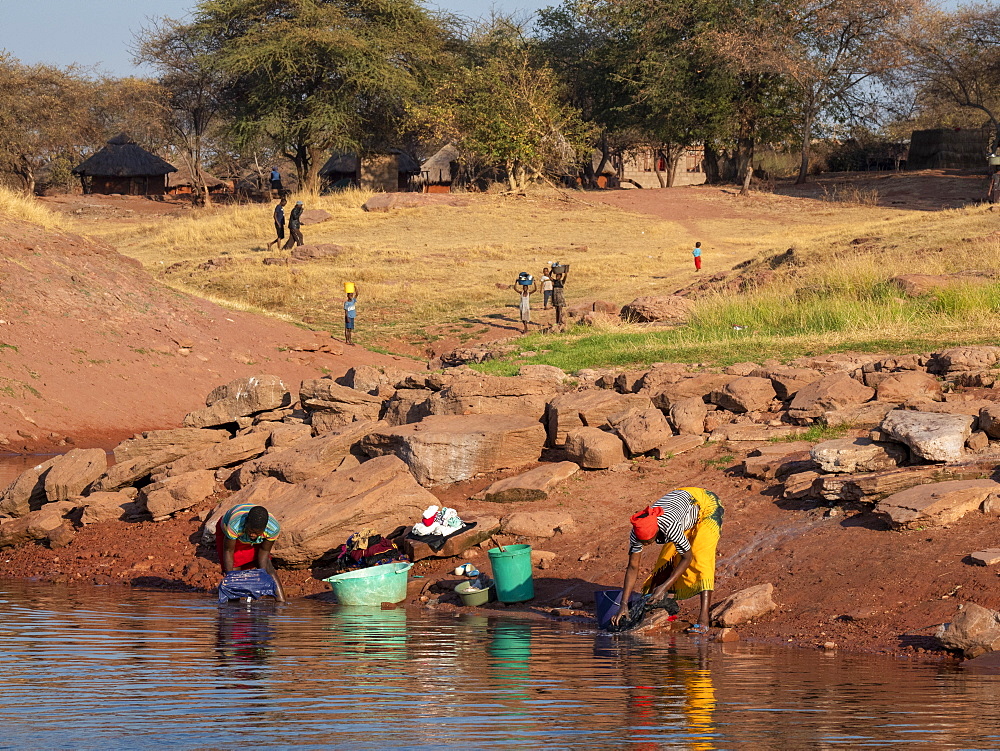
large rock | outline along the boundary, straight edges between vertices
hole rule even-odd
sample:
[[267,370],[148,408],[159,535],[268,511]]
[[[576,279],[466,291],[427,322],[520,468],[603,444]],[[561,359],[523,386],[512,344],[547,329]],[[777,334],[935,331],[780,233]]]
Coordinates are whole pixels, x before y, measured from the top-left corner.
[[655,406],[665,411],[671,410],[674,404],[680,401],[694,397],[707,401],[712,393],[721,389],[736,377],[731,375],[711,373],[701,373],[693,375],[688,375],[672,383],[666,384],[660,392],[654,393],[643,389],[643,393],[650,393]]
[[598,428],[609,425],[608,420],[609,416],[633,409],[644,410],[653,406],[648,396],[633,394],[622,394],[607,390],[586,390],[559,395],[549,403],[547,413],[548,434],[549,440],[554,447],[564,447],[568,433],[580,427],[589,427]]
[[667,296],[648,296],[636,298],[621,309],[620,315],[623,320],[635,323],[660,322],[675,324],[683,324],[688,322],[694,309],[694,304],[690,299],[674,295]]
[[848,473],[871,472],[894,468],[907,460],[908,452],[906,447],[898,443],[873,441],[869,438],[843,438],[821,442],[811,449],[811,457],[825,473]]
[[823,498],[833,503],[845,501],[859,501],[874,502],[915,486],[957,480],[985,479],[997,472],[998,460],[984,457],[956,464],[912,466],[861,474],[829,474],[822,477],[820,483],[820,493]]
[[579,470],[579,465],[570,461],[547,463],[521,474],[496,481],[475,497],[489,502],[508,503],[517,503],[544,500],[548,497],[552,489]]
[[38,510],[29,513],[19,518],[0,524],[0,548],[9,547],[36,540],[45,540],[62,527],[72,528],[71,522],[67,521],[67,516],[70,512],[79,507],[78,503],[70,501],[61,501],[46,504]]
[[545,430],[537,420],[525,415],[467,415],[463,416],[431,416],[419,423],[376,430],[362,439],[362,449],[370,456],[395,454],[404,460],[422,486],[457,483],[483,473],[521,466],[538,460],[545,444]]
[[271,450],[284,449],[297,445],[313,437],[313,431],[312,426],[302,423],[278,423],[268,423],[268,445]]
[[592,427],[581,427],[570,432],[567,436],[565,445],[566,457],[587,469],[605,469],[625,461],[624,446],[621,440],[617,435]]
[[383,419],[390,425],[400,425],[418,422],[431,414],[430,398],[435,392],[428,389],[408,389],[398,389],[395,393],[385,404]]
[[869,401],[875,396],[875,390],[841,372],[836,372],[821,378],[801,388],[789,404],[789,416],[800,423],[808,423],[822,416],[826,411],[837,410]]
[[881,431],[892,439],[905,444],[918,456],[928,461],[937,462],[952,462],[960,460],[965,452],[965,443],[970,436],[975,418],[967,415],[953,415],[903,410],[894,410],[887,415],[880,427]]
[[288,483],[298,483],[330,473],[337,468],[358,442],[374,430],[387,429],[388,425],[383,422],[357,421],[317,437],[299,442],[295,446],[268,454],[247,462],[239,468],[239,481],[241,486],[248,485],[261,478],[271,476]]
[[877,387],[877,400],[898,403],[903,403],[915,398],[931,401],[942,401],[942,384],[933,376],[925,372],[915,371],[906,371],[898,373],[892,373],[880,381]]
[[215,473],[209,470],[198,470],[170,477],[162,481],[150,484],[141,491],[148,512],[155,522],[168,518],[172,514],[192,507],[203,501],[215,492]]
[[629,453],[634,456],[644,454],[661,446],[674,435],[670,425],[660,410],[652,407],[643,410],[630,410],[609,417],[609,422],[624,443]]
[[310,565],[341,544],[353,533],[361,529],[374,528],[385,533],[401,525],[413,524],[428,506],[437,504],[437,498],[418,485],[405,463],[395,456],[380,456],[349,470],[341,470],[294,485],[283,483],[273,478],[265,478],[237,492],[223,503],[206,525],[214,533],[214,522],[226,509],[243,502],[265,505],[281,524],[281,532],[273,548],[273,556],[291,568],[301,568]]
[[550,538],[559,533],[571,533],[576,530],[574,521],[571,515],[565,512],[543,511],[531,511],[529,512],[517,512],[504,519],[502,525],[505,534],[521,537],[536,538]]
[[822,373],[812,369],[786,366],[776,366],[774,367],[763,367],[755,369],[748,374],[752,377],[766,378],[770,380],[778,399],[784,401],[792,398],[804,387],[822,378]]
[[777,394],[770,379],[749,376],[738,377],[730,381],[721,388],[712,392],[710,396],[711,402],[723,408],[736,413],[756,412],[766,410]]
[[561,385],[567,381],[570,377],[566,372],[559,368],[554,366],[541,364],[522,364],[517,372],[519,377],[536,381],[549,382],[557,386]]
[[222,425],[235,422],[238,418],[269,410],[277,409],[291,404],[291,394],[280,378],[272,375],[259,375],[235,380],[212,391],[206,399],[206,408],[189,413],[184,419],[183,426],[193,428],[202,428]]
[[991,403],[980,408],[979,415],[979,429],[986,433],[991,438],[996,439],[1000,439],[1000,403]]
[[679,434],[684,435],[702,435],[705,431],[705,418],[708,412],[708,406],[700,396],[695,396],[675,401],[669,408],[670,419]]
[[65,501],[80,495],[95,481],[104,474],[107,468],[107,456],[104,449],[74,449],[55,459],[45,477],[44,481],[45,493],[48,501]]
[[977,371],[990,368],[1000,361],[1000,347],[994,346],[965,346],[948,349],[940,353],[935,353],[928,364],[928,371],[943,374],[965,371]]
[[81,525],[87,525],[137,516],[140,504],[136,503],[136,491],[131,488],[124,491],[108,492],[94,492],[83,498],[74,500],[84,507],[80,520]]
[[373,421],[378,420],[382,409],[382,399],[378,397],[339,384],[330,377],[303,381],[300,387],[300,397],[303,407],[308,410],[329,413],[334,418],[333,422],[345,425],[351,422],[364,420]]
[[115,491],[140,481],[147,477],[154,471],[188,454],[187,448],[169,447],[150,454],[141,454],[133,459],[111,466],[104,475],[95,482],[92,489],[96,491]]
[[678,454],[697,448],[704,444],[705,440],[702,435],[679,435],[668,438],[659,446],[654,449],[652,454],[655,459],[660,460],[664,460],[672,458]]
[[169,476],[175,476],[202,469],[211,469],[235,465],[261,455],[265,452],[269,433],[261,431],[238,436],[224,443],[215,444],[183,457],[167,465],[165,473]]
[[710,613],[712,622],[719,626],[726,627],[731,627],[754,620],[775,610],[777,606],[773,599],[774,588],[772,584],[767,583],[743,589],[724,598],[712,606]]
[[[876,429],[884,419],[886,415],[899,405],[889,402],[872,401],[824,412],[819,421],[830,427],[846,426],[853,429]],[[923,402],[927,404],[933,403]]]
[[367,212],[388,212],[392,210],[418,208],[429,206],[451,206],[456,207],[468,205],[469,197],[459,194],[433,194],[392,192],[394,193],[377,193],[366,201],[361,208]]
[[58,457],[40,463],[24,471],[8,486],[0,497],[0,514],[16,517],[21,517],[39,509],[47,501],[44,484],[45,476]]
[[952,621],[941,625],[936,632],[936,636],[943,646],[952,650],[961,650],[966,658],[974,658],[985,653],[1000,650],[1000,612],[982,607],[974,603],[964,603]]
[[301,213],[300,222],[302,226],[309,226],[324,222],[332,218],[332,216],[328,211],[320,209],[306,209]]
[[116,463],[122,464],[166,450],[172,451],[178,457],[204,448],[211,444],[227,441],[232,437],[227,430],[190,428],[145,431],[118,444],[113,451]]
[[763,480],[773,480],[797,473],[816,470],[817,466],[810,455],[811,445],[803,441],[788,443],[776,443],[761,447],[750,454],[744,462],[744,474],[748,476]]
[[378,368],[368,365],[359,365],[351,368],[342,377],[336,380],[342,385],[372,395],[379,395],[380,391],[395,389],[395,384],[413,374],[400,369],[386,368]]
[[552,380],[536,380],[518,377],[481,376],[477,374],[458,378],[430,397],[428,403],[431,415],[470,415],[477,414],[492,415],[526,415],[538,420],[544,419],[547,404],[557,392],[557,386]]
[[912,487],[894,494],[880,501],[874,513],[895,529],[943,526],[956,521],[972,511],[981,508],[986,500],[1000,495],[1000,483],[988,480],[959,480]]

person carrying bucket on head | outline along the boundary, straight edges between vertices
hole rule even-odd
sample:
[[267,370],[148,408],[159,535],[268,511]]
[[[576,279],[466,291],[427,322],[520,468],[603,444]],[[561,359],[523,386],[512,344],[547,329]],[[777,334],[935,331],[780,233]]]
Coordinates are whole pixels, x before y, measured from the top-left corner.
[[569,266],[560,263],[556,263],[551,266],[550,276],[553,288],[552,295],[552,302],[555,309],[555,322],[557,326],[562,326],[564,319],[564,309],[566,305],[564,290],[569,271]]
[[345,282],[345,290],[347,297],[343,305],[345,314],[345,342],[350,345],[354,344],[352,340],[356,316],[356,303],[358,292],[357,284],[350,282]]
[[629,556],[618,612],[611,618],[613,624],[627,617],[629,610],[628,600],[635,588],[642,554],[645,547],[655,543],[662,546],[652,573],[642,585],[642,593],[651,594],[654,600],[662,600],[670,591],[677,601],[700,595],[700,610],[698,620],[689,631],[706,634],[709,623],[709,612],[714,584],[716,551],[721,532],[724,510],[718,497],[713,493],[701,488],[687,487],[674,490],[661,497],[654,505],[636,513],[631,518],[632,529],[629,540]]
[[521,272],[513,287],[519,293],[519,314],[523,333],[527,335],[530,321],[530,295],[537,290],[537,285],[531,275],[526,272]]
[[276,585],[276,598],[280,603],[285,601],[284,593],[271,560],[270,552],[280,532],[280,525],[265,507],[248,503],[233,506],[221,517],[216,526],[216,547],[223,575],[237,570],[259,568],[271,575]]

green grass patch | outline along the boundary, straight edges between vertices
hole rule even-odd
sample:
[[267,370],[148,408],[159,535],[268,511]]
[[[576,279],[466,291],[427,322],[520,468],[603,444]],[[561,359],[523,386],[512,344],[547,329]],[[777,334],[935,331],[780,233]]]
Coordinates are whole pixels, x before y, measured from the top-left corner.
[[815,443],[844,437],[850,430],[852,426],[846,425],[830,426],[823,424],[814,424],[805,431],[801,433],[778,437],[770,439],[771,442],[790,442],[805,441]]

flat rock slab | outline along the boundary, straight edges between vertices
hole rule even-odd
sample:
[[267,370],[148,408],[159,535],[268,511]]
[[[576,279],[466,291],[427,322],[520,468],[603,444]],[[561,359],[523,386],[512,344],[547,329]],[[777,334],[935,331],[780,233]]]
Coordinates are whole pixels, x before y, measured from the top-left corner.
[[825,473],[848,473],[871,472],[894,468],[907,460],[909,453],[906,447],[900,443],[878,442],[868,438],[861,437],[828,440],[815,445],[810,452],[811,457]]
[[877,501],[898,492],[915,486],[954,480],[987,479],[1000,467],[1000,459],[993,457],[982,457],[975,460],[951,464],[904,467],[878,472],[849,475],[824,475],[821,480],[820,493],[824,499],[834,502],[864,500],[870,502]]
[[113,451],[116,463],[126,463],[142,456],[147,456],[168,449],[179,455],[186,453],[192,453],[211,444],[228,440],[232,437],[227,430],[191,428],[172,429],[145,431],[118,444]]
[[958,520],[971,511],[979,509],[988,498],[1000,494],[1000,483],[992,480],[959,480],[912,487],[894,494],[880,501],[874,513],[885,520],[895,529],[942,526]]
[[264,374],[235,380],[213,390],[206,398],[206,407],[188,414],[184,419],[184,426],[190,428],[206,428],[235,422],[237,418],[291,405],[291,393],[278,376]]
[[485,541],[500,531],[501,525],[500,519],[493,517],[477,517],[463,520],[467,522],[476,521],[476,527],[449,538],[441,549],[435,551],[426,543],[413,540],[404,537],[403,546],[403,552],[409,556],[411,561],[416,561],[431,558],[441,558],[456,557],[464,554],[468,549]]
[[522,415],[464,415],[460,416],[431,416],[418,423],[393,427],[371,432],[361,442],[362,449],[370,456],[396,454],[407,464],[419,483],[426,487],[459,482],[484,473],[521,466],[538,461],[545,443],[545,429],[536,419]]
[[600,389],[592,389],[559,395],[549,402],[547,412],[548,436],[552,446],[560,448],[565,446],[568,433],[580,427],[600,428],[608,425],[608,417],[632,409],[644,410],[653,406],[648,396],[633,394],[619,394],[613,391]]
[[887,415],[880,426],[880,430],[895,440],[906,444],[918,456],[928,461],[945,462],[959,461],[965,453],[965,443],[970,436],[975,418],[968,415],[955,415],[903,410],[894,410]]
[[307,226],[317,224],[329,220],[333,216],[325,210],[319,209],[305,209],[300,216],[300,224],[303,226]]
[[[806,448],[788,452],[786,448],[778,452],[758,453],[744,460],[744,475],[763,480],[771,480],[797,473],[816,470],[818,467],[811,457],[809,445],[805,444]],[[796,445],[803,442],[797,442],[793,444],[784,444],[788,446]]]
[[565,512],[545,511],[533,511],[531,512],[517,512],[505,518],[502,523],[502,527],[505,534],[529,538],[550,538],[559,533],[571,533],[576,529],[574,520],[571,515]]
[[666,439],[657,447],[653,451],[654,458],[661,460],[669,458],[701,446],[705,443],[705,438],[701,435],[678,435]]
[[575,462],[565,461],[556,463],[542,465],[519,475],[498,480],[474,497],[477,499],[500,503],[515,503],[545,500],[553,488],[578,471],[580,467]]
[[387,212],[398,209],[421,208],[431,206],[443,206],[462,207],[468,205],[471,199],[465,196],[449,194],[397,193],[379,193],[369,199],[362,205],[362,209],[367,212]]
[[992,548],[984,550],[977,551],[970,554],[970,558],[979,565],[990,566],[1000,563],[1000,548]]

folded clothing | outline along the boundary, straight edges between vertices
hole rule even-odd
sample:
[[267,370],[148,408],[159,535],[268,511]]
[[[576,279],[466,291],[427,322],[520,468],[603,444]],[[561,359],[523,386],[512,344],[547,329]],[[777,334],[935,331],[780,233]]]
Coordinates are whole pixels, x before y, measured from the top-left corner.
[[224,604],[231,600],[237,599],[250,598],[255,600],[265,596],[277,597],[277,586],[273,577],[265,570],[259,568],[253,569],[233,571],[226,574],[218,587],[218,600],[220,604]]
[[464,526],[464,522],[454,509],[443,507],[437,510],[432,521],[428,522],[428,514],[437,507],[432,506],[426,510],[421,522],[413,525],[411,532],[421,536],[431,536],[436,535],[449,536]]

